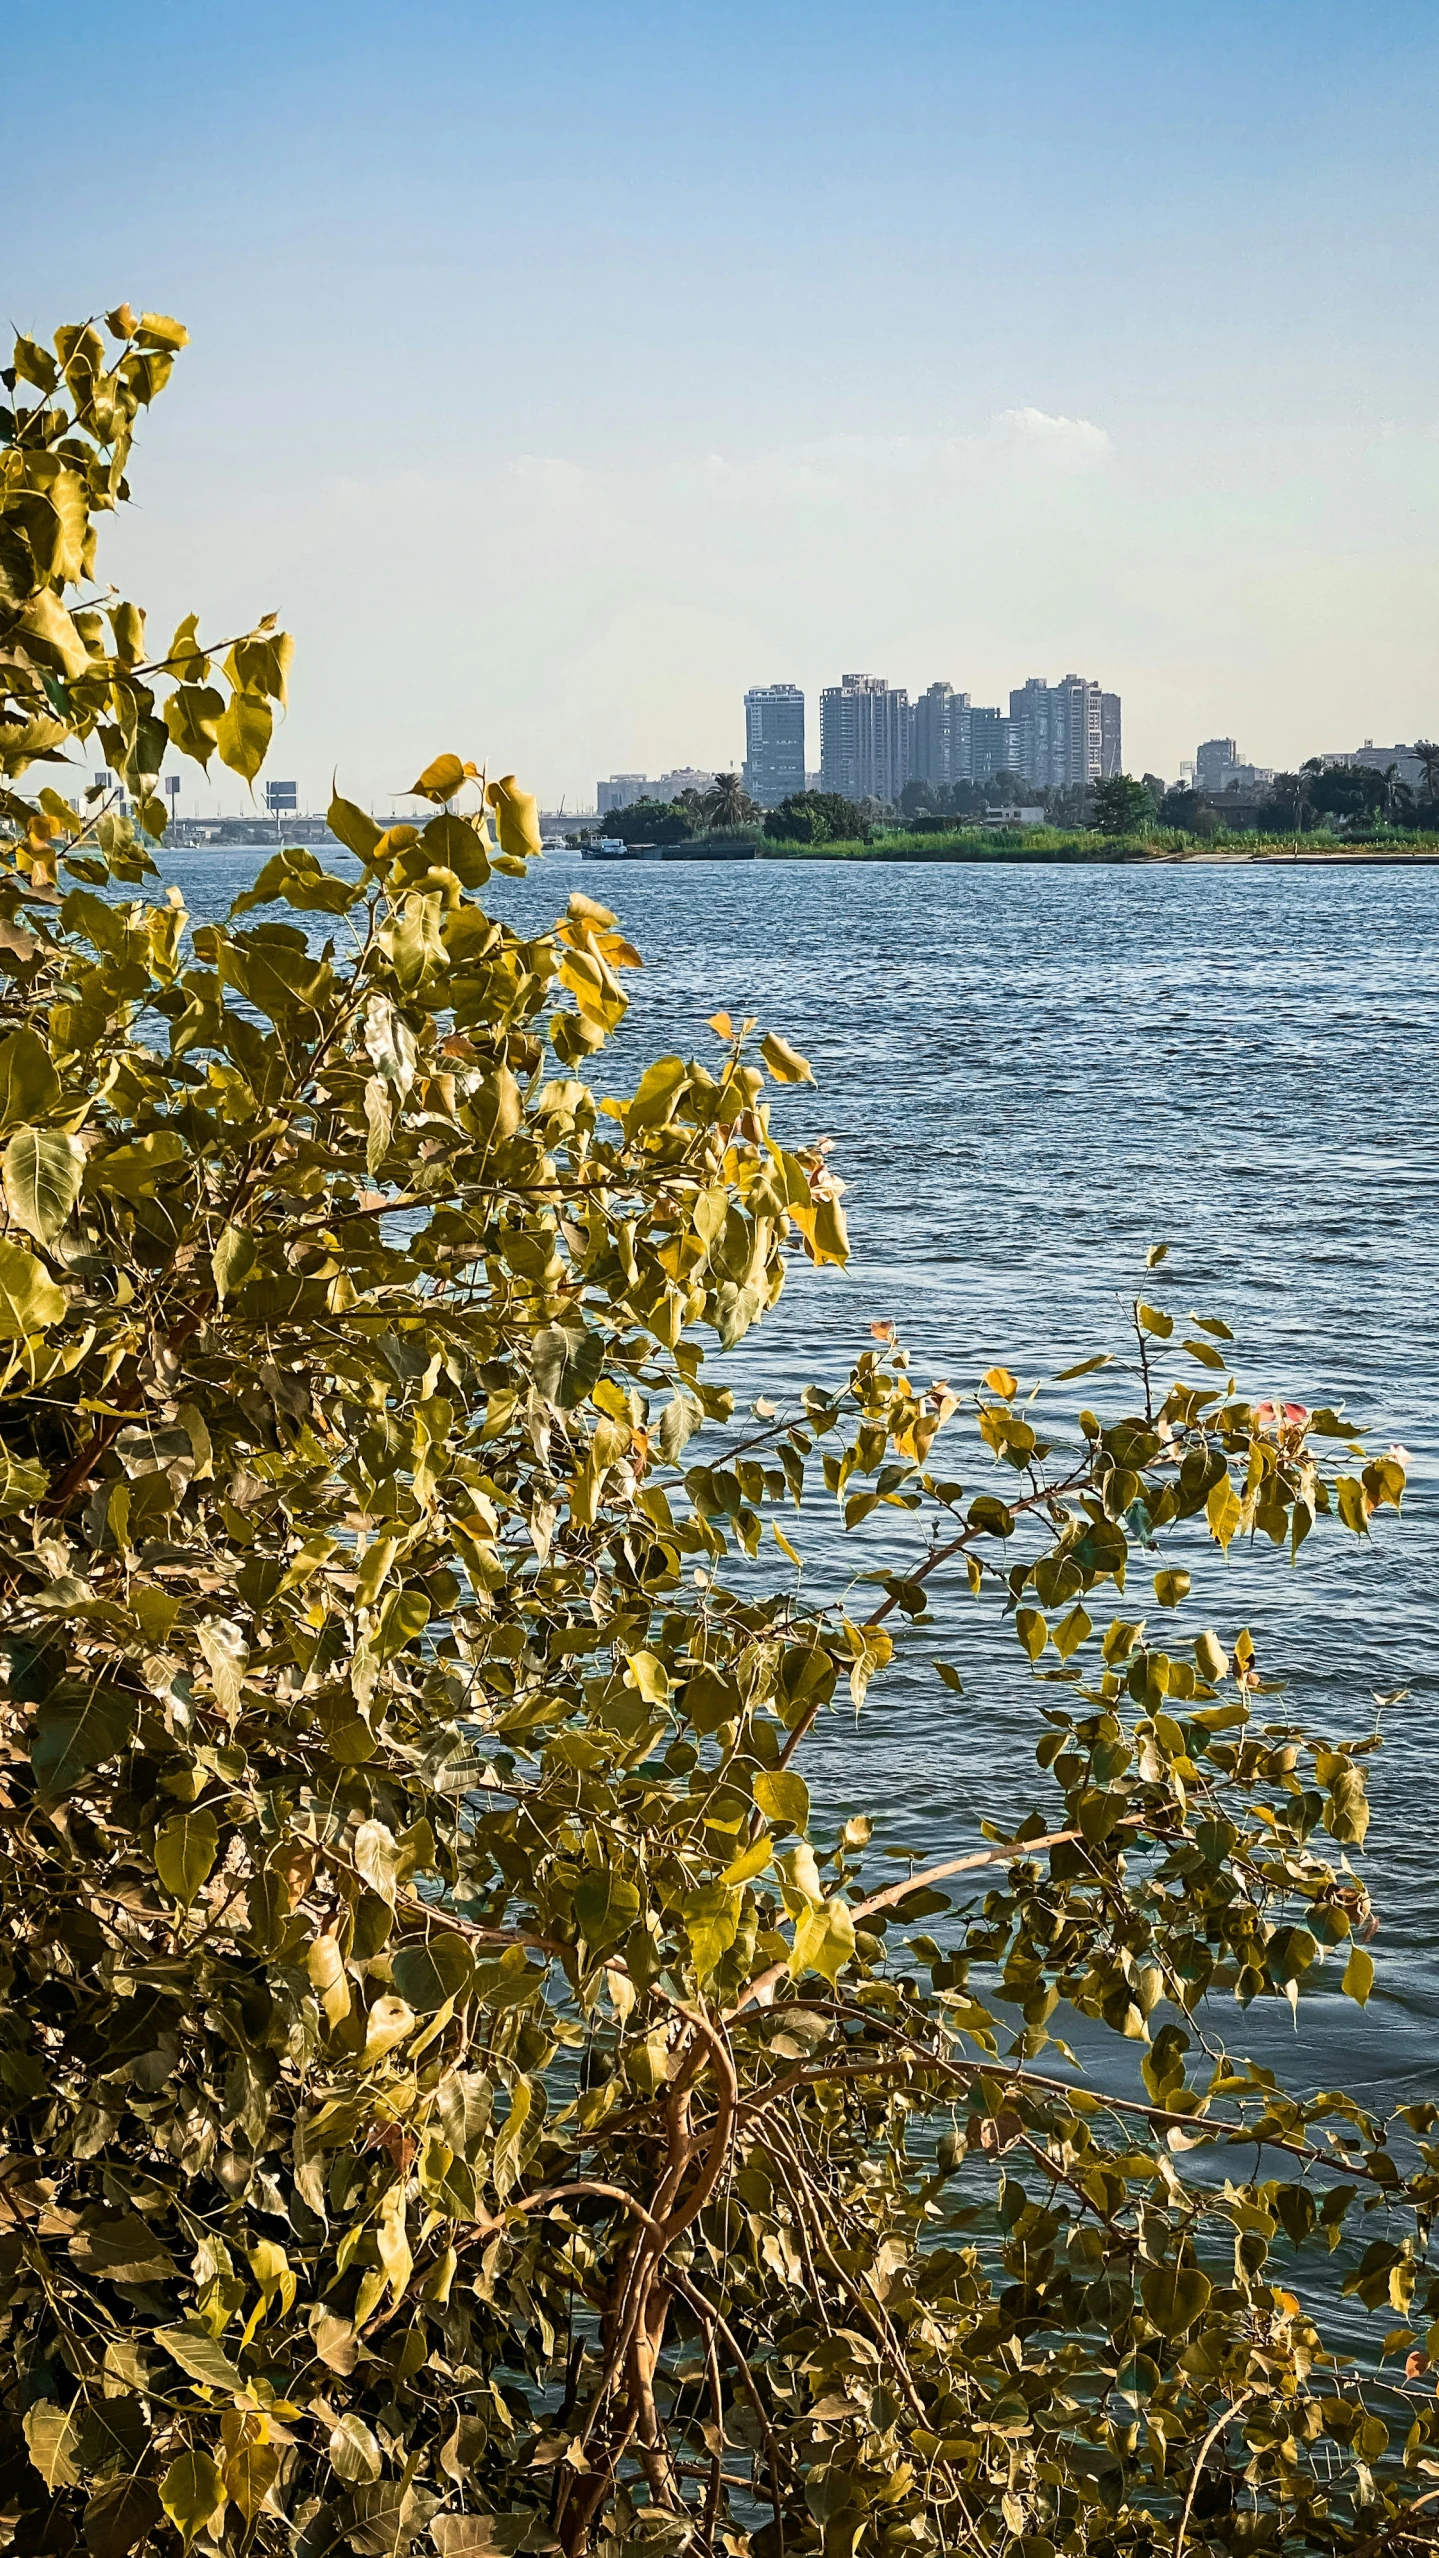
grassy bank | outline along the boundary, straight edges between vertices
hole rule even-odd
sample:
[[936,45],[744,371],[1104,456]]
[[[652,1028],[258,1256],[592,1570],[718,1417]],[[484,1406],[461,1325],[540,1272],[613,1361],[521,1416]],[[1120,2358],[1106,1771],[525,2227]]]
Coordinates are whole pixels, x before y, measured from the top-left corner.
[[1420,857],[1439,861],[1439,834],[1394,832],[1363,839],[1315,830],[1299,838],[1242,832],[1195,837],[1173,829],[1155,829],[1148,834],[1109,838],[1090,831],[1040,827],[1026,829],[967,827],[921,835],[901,831],[877,832],[869,842],[856,840],[808,844],[761,841],[759,858],[786,861],[856,861],[876,863],[1030,862],[1111,863],[1116,861],[1265,860]]

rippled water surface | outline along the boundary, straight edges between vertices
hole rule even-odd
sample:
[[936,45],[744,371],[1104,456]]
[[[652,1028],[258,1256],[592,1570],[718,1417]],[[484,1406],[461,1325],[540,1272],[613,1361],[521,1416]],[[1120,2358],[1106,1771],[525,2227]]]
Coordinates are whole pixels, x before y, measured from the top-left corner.
[[[1433,1723],[1436,1701],[1435,1476],[1439,1442],[1439,954],[1439,870],[650,864],[585,865],[551,859],[498,900],[528,930],[557,914],[573,884],[614,907],[646,958],[622,1041],[605,1068],[618,1086],[644,1055],[713,1045],[704,1020],[717,1006],[758,1015],[812,1059],[819,1085],[780,1097],[786,1130],[834,1137],[855,1251],[847,1273],[797,1271],[777,1311],[729,1362],[739,1392],[776,1394],[844,1370],[878,1315],[897,1319],[923,1372],[966,1382],[1001,1357],[1027,1381],[1124,1339],[1122,1307],[1152,1241],[1171,1244],[1160,1302],[1228,1318],[1246,1387],[1312,1402],[1345,1403],[1380,1446],[1398,1438],[1413,1454],[1412,1488],[1402,1526],[1388,1512],[1365,1553],[1336,1529],[1314,1535],[1295,1570],[1238,1556],[1196,1578],[1197,1623],[1251,1624],[1265,1670],[1288,1680],[1295,1711],[1334,1733],[1373,1727],[1373,1691],[1411,1690],[1386,1716],[1366,1874],[1382,1911],[1379,1984],[1366,2016],[1322,1991],[1303,2006],[1304,2074],[1366,2091],[1431,2080],[1439,1984]],[[859,1724],[834,1717],[820,1746],[829,1809],[882,1808],[888,1834],[939,1854],[977,1840],[979,1821],[1049,1804],[1032,1767],[1039,1695],[954,1589],[940,1598],[941,1630],[919,1629]],[[250,858],[218,854],[172,857],[196,914],[221,911]],[[846,1550],[855,1571],[893,1559],[882,1512]],[[929,1666],[937,1652],[961,1663],[966,1695],[948,1695]],[[1252,2013],[1232,2033],[1241,2049],[1276,2031]]]

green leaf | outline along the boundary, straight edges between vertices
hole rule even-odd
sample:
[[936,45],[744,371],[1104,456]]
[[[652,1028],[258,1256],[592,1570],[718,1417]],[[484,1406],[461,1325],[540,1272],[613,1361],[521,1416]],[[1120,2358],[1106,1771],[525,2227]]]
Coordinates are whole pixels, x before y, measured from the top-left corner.
[[1036,1662],[1044,1652],[1049,1639],[1049,1625],[1041,1611],[1028,1607],[1022,1607],[1016,1611],[1015,1621],[1016,1633],[1031,1662]]
[[428,1624],[431,1613],[431,1602],[425,1593],[416,1589],[406,1588],[390,1592],[381,1610],[374,1638],[375,1651],[380,1660],[389,1660],[418,1638]]
[[154,1861],[158,1875],[168,1890],[188,1908],[214,1867],[220,1835],[214,1814],[206,1809],[176,1813],[163,1823],[155,1836]]
[[12,1220],[43,1244],[49,1244],[66,1225],[80,1192],[85,1164],[84,1152],[75,1137],[59,1131],[23,1126],[12,1135],[3,1158],[4,1195]]
[[487,2513],[438,2514],[431,2523],[430,2530],[439,2558],[508,2558],[516,2543],[511,2522]]
[[159,2494],[152,2480],[138,2476],[122,2476],[99,2487],[87,2502],[83,2525],[85,2540],[93,2558],[122,2558],[151,2532],[160,2519],[162,2510]]
[[688,1085],[688,1071],[683,1057],[673,1054],[661,1057],[646,1068],[624,1113],[624,1123],[628,1133],[662,1127],[672,1118],[676,1104]]
[[328,2453],[331,2466],[339,2477],[351,2484],[378,2479],[381,2473],[382,2461],[379,2445],[373,2432],[358,2414],[350,2412],[342,2416],[329,2436]]
[[432,2014],[452,1999],[463,1998],[471,1984],[475,1967],[468,1945],[458,1933],[446,1929],[422,1943],[405,1944],[393,1957],[392,1970],[395,1989],[416,2015]]
[[10,1516],[30,1508],[44,1498],[50,1479],[46,1469],[36,1461],[16,1457],[0,1445],[0,1517]]
[[141,2284],[175,2279],[178,2269],[167,2248],[137,2213],[123,2213],[114,2218],[87,2224],[71,2239],[69,2253],[83,2271],[116,2283]]
[[66,1310],[66,1298],[34,1256],[23,1248],[0,1239],[0,1340],[24,1339],[60,1321]]
[[189,1160],[183,1138],[171,1128],[150,1131],[141,1139],[114,1147],[89,1162],[88,1177],[92,1187],[133,1199],[154,1197],[158,1183],[176,1176]]
[[246,2387],[244,2378],[217,2338],[199,2328],[163,2327],[154,2330],[154,2339],[186,2375],[206,2387],[233,2394],[243,2393]]
[[696,1399],[682,1392],[676,1392],[661,1412],[658,1434],[660,1454],[666,1463],[677,1463],[689,1441],[703,1425],[703,1408]]
[[53,1800],[75,1787],[88,1772],[104,1765],[128,1743],[133,1727],[135,1701],[114,1689],[96,1685],[88,1687],[72,1686],[57,1690],[41,1704],[34,1728],[31,1754],[37,1786],[44,1797]]
[[587,1870],[574,1890],[574,1917],[588,1946],[598,1952],[626,1934],[639,1915],[641,1904],[639,1890],[626,1878],[605,1868]]
[[1164,2335],[1177,2336],[1186,2332],[1202,2317],[1211,2297],[1211,2283],[1198,2269],[1164,2265],[1147,2267],[1141,2278],[1141,2295],[1145,2312]]
[[327,814],[329,828],[339,841],[359,859],[367,863],[383,838],[384,830],[364,811],[355,804],[335,794],[332,798]]
[[51,2491],[77,2484],[80,2472],[75,2457],[80,2429],[75,2413],[43,2398],[28,2409],[22,2421],[31,2463]]
[[258,1254],[253,1237],[245,1230],[228,1224],[223,1230],[211,1257],[212,1272],[218,1299],[222,1303],[242,1287],[258,1266]]
[[537,1388],[546,1399],[563,1410],[575,1409],[586,1398],[599,1378],[605,1360],[605,1338],[599,1331],[577,1325],[550,1325],[538,1332],[534,1340],[533,1371]]
[[206,2452],[185,2451],[170,2465],[161,2484],[160,2495],[163,2509],[188,2545],[221,2511],[228,2500],[221,2475],[213,2458]]
[[782,1827],[803,1831],[808,1821],[810,1804],[809,1790],[803,1778],[791,1769],[778,1770],[761,1770],[754,1779],[753,1790],[754,1801],[766,1819]]
[[1181,1345],[1187,1354],[1209,1370],[1225,1373],[1228,1363],[1222,1354],[1216,1350],[1211,1343],[1195,1339],[1185,1339]]

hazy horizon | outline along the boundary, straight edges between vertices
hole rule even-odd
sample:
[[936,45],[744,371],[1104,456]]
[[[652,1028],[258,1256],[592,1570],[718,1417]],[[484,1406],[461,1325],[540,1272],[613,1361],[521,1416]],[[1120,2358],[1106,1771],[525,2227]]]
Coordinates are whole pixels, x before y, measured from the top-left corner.
[[[6,317],[38,332],[123,298],[184,318],[194,342],[138,442],[132,515],[101,544],[101,570],[148,606],[159,631],[194,606],[216,634],[275,609],[298,640],[291,713],[269,762],[315,803],[336,767],[354,796],[387,801],[441,747],[519,771],[547,804],[591,805],[598,776],[737,761],[749,683],[803,684],[817,766],[819,688],[860,667],[917,690],[938,677],[993,703],[1030,675],[1081,671],[1123,695],[1126,767],[1173,775],[1203,737],[1227,733],[1262,764],[1439,729],[1439,362],[1429,321],[1435,222],[1431,159],[1439,28],[1418,6],[1240,5],[1031,7],[1022,18],[928,0],[862,10],[851,0],[532,6],[256,6],[222,29],[167,0],[54,13],[22,0],[9,11],[4,119],[13,164],[38,151],[52,93],[75,131],[12,225]],[[184,805],[241,805],[234,778],[191,792]]]

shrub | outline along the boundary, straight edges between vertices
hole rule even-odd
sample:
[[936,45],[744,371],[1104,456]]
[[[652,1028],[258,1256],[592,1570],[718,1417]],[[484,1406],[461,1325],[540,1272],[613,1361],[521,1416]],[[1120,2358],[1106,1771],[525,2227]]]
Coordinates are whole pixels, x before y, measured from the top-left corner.
[[[842,1388],[736,1418],[699,1335],[732,1347],[776,1300],[791,1250],[842,1263],[844,1214],[823,1150],[780,1135],[773,1093],[810,1077],[785,1040],[715,1016],[705,1058],[661,1057],[603,1102],[582,1071],[622,1019],[633,950],[585,896],[534,939],[486,914],[485,881],[538,849],[527,794],[443,753],[415,784],[435,814],[383,832],[342,797],[330,812],[346,861],[280,849],[219,923],[193,929],[127,820],[14,785],[94,734],[157,836],[162,746],[256,771],[289,647],[267,624],[215,655],[191,618],[157,660],[130,605],[70,606],[130,434],[183,333],[125,312],[16,353],[22,392],[3,473],[6,604],[0,1070],[4,1122],[3,2026],[6,2500],[15,2551],[329,2550],[886,2552],[953,2545],[1146,2552],[1170,2534],[1224,2548],[1381,2546],[1436,2429],[1433,2400],[1321,2346],[1315,2321],[1329,2249],[1359,2227],[1347,2288],[1401,2321],[1434,2314],[1422,2253],[1433,2167],[1349,2094],[1296,2097],[1227,2052],[1216,1996],[1291,2001],[1325,1950],[1366,1997],[1365,1740],[1313,1733],[1263,1675],[1248,1633],[1209,1628],[1189,1581],[1241,1536],[1296,1557],[1312,1530],[1363,1537],[1404,1490],[1397,1456],[1365,1461],[1342,1418],[1240,1393],[1225,1324],[1136,1301],[1132,1331],[1101,1416],[992,1366],[961,1390],[921,1383],[882,1324]],[[889,1865],[869,1817],[818,1818],[802,1769],[819,1718],[865,1693],[956,1572],[1035,1668],[1044,1803],[1013,1838]],[[800,1500],[829,1502],[875,1564],[860,1602],[806,1600],[785,1562]],[[1060,2042],[1064,2004],[1121,2041],[1125,2068],[1089,2084]]]

